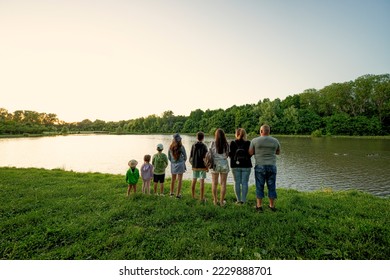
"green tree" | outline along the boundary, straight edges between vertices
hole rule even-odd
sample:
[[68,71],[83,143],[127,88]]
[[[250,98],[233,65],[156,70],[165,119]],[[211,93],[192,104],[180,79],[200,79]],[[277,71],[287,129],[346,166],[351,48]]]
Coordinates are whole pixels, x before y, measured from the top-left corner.
[[382,134],[381,123],[377,116],[370,117],[362,116],[357,116],[355,117],[351,117],[349,125],[350,129],[350,134],[353,135],[378,135]]
[[350,111],[354,111],[353,105],[354,105],[351,101],[351,90],[352,88],[351,83],[334,83],[325,87],[319,91],[318,107],[318,112],[323,116],[330,116],[334,114],[343,113],[350,113]]
[[173,132],[173,129],[175,117],[173,112],[171,111],[165,111],[162,115],[162,132],[167,133],[169,133]]
[[374,111],[374,104],[371,97],[373,92],[373,89],[375,81],[375,76],[371,75],[365,75],[355,79],[354,83],[353,92],[352,96],[356,105],[357,110],[356,115],[371,115]]
[[303,109],[309,110],[317,113],[318,115],[319,111],[319,94],[317,90],[315,89],[308,89],[301,93],[300,96],[300,108]]
[[298,116],[299,128],[298,133],[303,134],[311,134],[313,131],[322,129],[322,118],[316,113],[310,110],[306,109],[300,109],[302,110],[298,110]]
[[326,126],[326,130],[327,134],[338,135],[352,135],[353,133],[353,127],[350,126],[350,121],[351,119],[349,115],[345,113],[339,113],[341,114],[336,114],[325,118]]
[[77,123],[77,129],[81,131],[91,131],[93,130],[92,125],[92,121],[88,119],[85,119],[81,121],[82,122]]
[[92,130],[97,131],[104,131],[105,129],[106,123],[105,121],[96,119],[91,125],[92,129]]
[[296,94],[292,96],[287,96],[281,103],[281,109],[284,110],[293,106],[298,109],[300,109],[301,100],[300,99],[300,95],[298,94]]
[[186,120],[183,127],[183,132],[190,133],[194,133],[200,130],[200,123],[203,117],[204,112],[200,109],[198,109],[196,110],[191,112],[189,116]]
[[143,126],[143,131],[140,132],[144,133],[148,133],[159,132],[160,129],[158,125],[159,121],[157,120],[160,118],[153,114],[154,115],[150,115],[144,119]]
[[295,105],[293,105],[283,111],[283,117],[281,122],[283,125],[283,132],[289,134],[297,134],[299,130],[299,118],[298,109],[293,106]]
[[379,119],[381,123],[385,126],[385,119],[390,117],[390,74],[385,74],[387,75],[379,75],[375,77],[375,83],[373,87],[372,98],[372,100],[375,105],[377,114]]
[[260,116],[259,121],[260,125],[266,124],[270,125],[274,132],[276,132],[279,124],[279,118],[277,115],[278,107],[277,109],[277,104],[275,101],[273,102],[268,99],[262,102],[262,103],[257,106],[259,106]]
[[61,130],[61,134],[68,134],[69,132],[69,127],[67,126],[63,126]]

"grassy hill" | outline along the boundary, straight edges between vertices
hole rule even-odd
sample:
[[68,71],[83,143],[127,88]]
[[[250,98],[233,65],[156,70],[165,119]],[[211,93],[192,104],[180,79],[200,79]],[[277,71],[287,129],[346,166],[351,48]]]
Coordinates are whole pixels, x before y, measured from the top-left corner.
[[[0,168],[0,259],[7,260],[46,259],[120,260],[125,259],[156,260],[181,259],[185,260],[202,259],[312,259],[316,260],[331,259],[390,259],[390,200],[357,191],[337,192],[328,191],[310,192],[300,192],[278,188],[277,213],[266,210],[262,213],[255,212],[255,187],[250,188],[248,204],[240,206],[235,205],[233,187],[228,185],[227,206],[223,208],[214,206],[211,201],[211,186],[206,184],[207,204],[191,199],[189,180],[183,184],[183,199],[144,195],[140,193],[127,197],[124,176],[95,173],[79,173],[60,170]],[[169,178],[164,187],[168,193]]]

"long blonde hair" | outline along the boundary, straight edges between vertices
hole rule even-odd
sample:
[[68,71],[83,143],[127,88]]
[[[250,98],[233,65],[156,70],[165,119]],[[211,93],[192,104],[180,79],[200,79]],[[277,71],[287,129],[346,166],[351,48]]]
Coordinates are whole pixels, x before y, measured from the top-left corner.
[[245,130],[246,129],[240,128],[239,127],[236,131],[236,139],[238,140],[242,140],[246,141],[247,139],[247,134]]

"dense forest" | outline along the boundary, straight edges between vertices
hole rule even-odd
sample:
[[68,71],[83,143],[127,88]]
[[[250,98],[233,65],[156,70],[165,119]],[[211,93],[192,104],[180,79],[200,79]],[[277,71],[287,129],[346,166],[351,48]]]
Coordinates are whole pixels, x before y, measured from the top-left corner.
[[99,132],[123,134],[128,133],[195,133],[200,130],[212,134],[218,128],[223,128],[226,133],[233,133],[237,127],[244,127],[250,135],[258,135],[259,125],[265,123],[270,125],[273,134],[285,134],[293,135],[297,134],[318,136],[325,135],[390,135],[390,74],[381,75],[364,75],[352,81],[341,83],[334,83],[319,90],[313,89],[308,89],[301,93],[288,96],[284,100],[276,99],[272,101],[268,99],[259,100],[256,104],[248,104],[240,106],[233,106],[227,109],[208,110],[204,111],[200,109],[190,112],[189,116],[175,116],[172,111],[166,111],[160,116],[155,115],[116,122],[106,122],[102,120],[91,121],[87,119],[77,123],[67,123],[58,119],[57,115],[20,110],[10,114],[5,108],[0,108],[0,134],[6,135],[25,134],[62,133]]

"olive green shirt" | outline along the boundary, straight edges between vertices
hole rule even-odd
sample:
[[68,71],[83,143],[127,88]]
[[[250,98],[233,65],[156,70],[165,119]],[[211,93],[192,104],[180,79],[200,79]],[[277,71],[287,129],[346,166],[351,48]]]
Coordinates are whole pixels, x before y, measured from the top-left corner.
[[165,174],[165,171],[168,165],[168,158],[166,154],[161,152],[162,153],[157,153],[154,155],[153,156],[152,160],[152,164],[154,168],[154,174],[159,175]]

